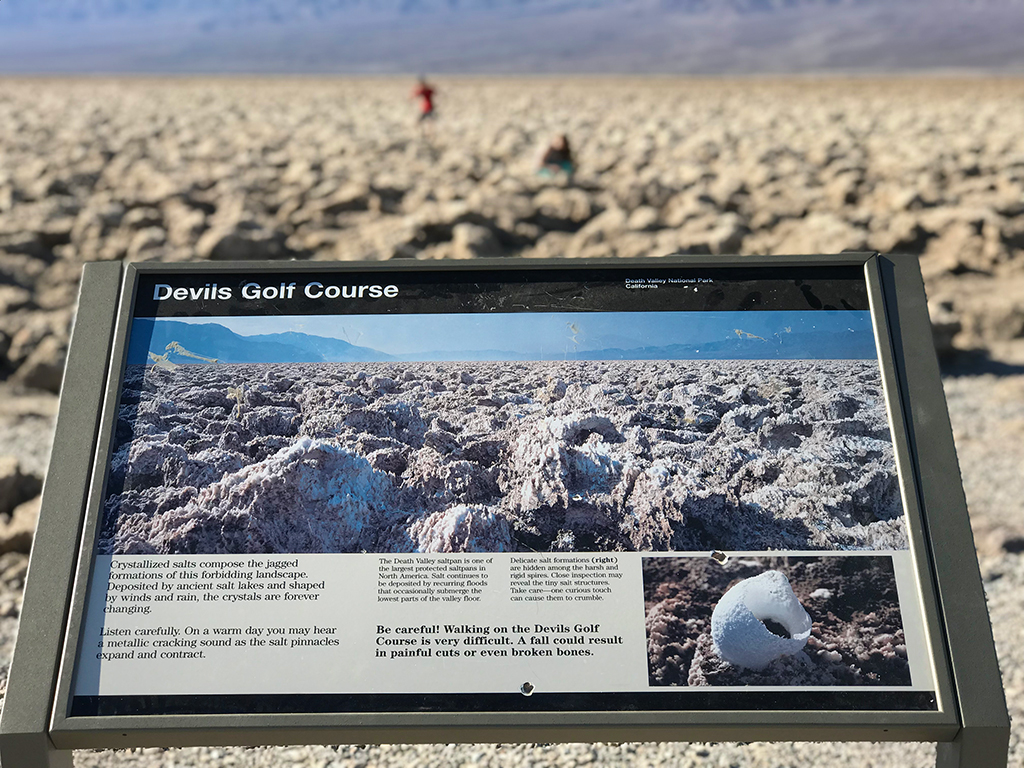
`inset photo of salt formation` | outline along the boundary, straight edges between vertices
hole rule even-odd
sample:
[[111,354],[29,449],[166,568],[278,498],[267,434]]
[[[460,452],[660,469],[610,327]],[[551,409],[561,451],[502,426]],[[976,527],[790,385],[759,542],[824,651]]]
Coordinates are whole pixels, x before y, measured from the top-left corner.
[[[897,549],[906,547],[906,533],[878,363],[873,359],[664,359],[682,346],[631,346],[619,328],[659,324],[650,334],[678,339],[698,322],[691,318],[633,316],[628,325],[618,316],[412,316],[345,320],[347,335],[367,346],[296,333],[240,337],[219,322],[146,321],[137,336],[153,342],[137,348],[125,373],[98,551],[112,554],[381,552],[646,551]],[[851,349],[849,338],[870,340],[870,323],[856,313],[745,313],[743,334],[734,331],[734,317],[716,318],[721,348],[750,355],[801,344],[797,315],[813,315],[816,343],[833,353]],[[281,362],[313,358],[312,349],[347,355],[350,362]],[[421,337],[426,332],[461,348],[432,351]],[[366,336],[387,322],[391,331],[376,341]],[[417,348],[409,353],[396,341],[411,335]]]
[[791,556],[730,558],[721,563],[714,558],[650,557],[643,560],[649,679],[650,686],[910,686],[911,675],[892,559],[886,556],[854,555],[850,556]]

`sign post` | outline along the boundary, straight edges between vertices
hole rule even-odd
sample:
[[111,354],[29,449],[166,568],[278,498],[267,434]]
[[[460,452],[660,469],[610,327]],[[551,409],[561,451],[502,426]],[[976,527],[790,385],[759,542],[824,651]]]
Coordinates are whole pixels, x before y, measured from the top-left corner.
[[213,264],[87,266],[0,734],[0,761],[30,768],[69,765],[72,748],[215,744],[640,740],[911,740],[939,742],[939,768],[1006,766],[1009,726],[918,270],[912,258],[846,253],[836,256],[525,262],[489,261],[431,265]]

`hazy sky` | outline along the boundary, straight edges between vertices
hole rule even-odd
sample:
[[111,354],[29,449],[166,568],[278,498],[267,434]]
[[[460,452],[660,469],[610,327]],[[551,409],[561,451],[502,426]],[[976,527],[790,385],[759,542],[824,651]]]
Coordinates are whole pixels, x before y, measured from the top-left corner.
[[333,73],[538,73],[577,72],[724,73],[973,70],[1020,71],[1024,64],[1024,20],[1020,0],[545,0],[187,0],[0,0],[0,72]]
[[702,312],[500,313],[250,317],[172,318],[176,321],[200,324],[215,322],[242,336],[295,332],[338,339],[396,356],[439,351],[469,352],[493,350],[550,359],[607,349],[631,349],[679,344],[692,345],[732,339],[749,334],[785,347],[787,335],[826,333],[834,345],[836,333],[849,340],[849,349],[863,349],[874,338],[870,312],[838,311]]

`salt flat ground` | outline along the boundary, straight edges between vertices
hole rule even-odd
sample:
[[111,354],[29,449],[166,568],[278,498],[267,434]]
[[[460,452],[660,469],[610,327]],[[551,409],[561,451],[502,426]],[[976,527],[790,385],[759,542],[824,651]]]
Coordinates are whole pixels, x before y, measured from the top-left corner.
[[[1024,81],[1018,79],[696,80],[648,78],[440,79],[437,123],[420,133],[405,79],[7,79],[0,81],[0,452],[18,457],[24,475],[41,479],[81,264],[85,260],[284,258],[308,259],[658,255],[678,250],[700,253],[804,253],[866,248],[919,254],[943,350],[981,349],[980,356],[950,363],[946,385],[1011,711],[1017,723],[1024,715],[1024,655],[1018,637],[1024,574],[1020,543],[1024,522],[1024,354]],[[933,753],[929,746],[627,744],[619,746],[479,746],[152,750],[77,753],[79,766],[580,765],[927,766]],[[15,552],[1,560],[0,645],[5,660],[13,647],[25,558]],[[553,133],[567,132],[579,160],[574,183],[535,175],[536,154]],[[1021,731],[1014,725],[1011,765],[1024,765]]]
[[102,553],[236,553],[536,551],[704,551],[902,549],[907,547],[891,435],[886,419],[879,366],[872,360],[646,361],[598,361],[185,365],[171,371],[137,365],[127,367],[117,433],[124,436],[111,457],[111,488],[97,550]]
[[[9,312],[0,330],[7,333],[27,310],[58,312],[73,300],[77,262],[90,259],[165,260],[262,258],[353,259],[664,255],[668,253],[814,253],[861,249],[919,254],[936,311],[961,346],[1004,342],[1024,334],[1024,79],[795,79],[563,78],[443,79],[437,82],[437,119],[417,127],[409,81],[400,78],[334,79],[0,79],[0,249],[11,258],[8,281],[25,292],[3,291],[0,306]],[[567,134],[578,164],[573,181],[535,174],[538,153],[557,132]],[[14,344],[9,367],[18,368],[28,350]]]

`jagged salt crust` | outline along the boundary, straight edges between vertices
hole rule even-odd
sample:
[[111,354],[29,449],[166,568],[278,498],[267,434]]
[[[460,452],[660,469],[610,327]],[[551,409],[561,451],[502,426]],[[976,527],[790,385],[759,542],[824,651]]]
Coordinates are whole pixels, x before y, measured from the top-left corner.
[[906,547],[899,490],[877,363],[871,361],[559,361],[554,362],[183,365],[173,370],[128,366],[119,414],[99,551],[116,553],[434,551],[589,551],[895,549]]
[[457,505],[449,509],[434,513],[416,522],[411,526],[410,533],[418,551],[425,552],[488,552],[513,551],[513,538],[511,529],[506,519],[485,507]]
[[[730,588],[715,607],[711,619],[711,633],[715,648],[723,660],[738,666],[756,670],[763,669],[776,658],[800,652],[806,644],[812,630],[812,620],[798,600],[784,574],[773,570],[742,581]],[[783,627],[790,637],[783,637],[770,631],[764,624],[767,619]]]

